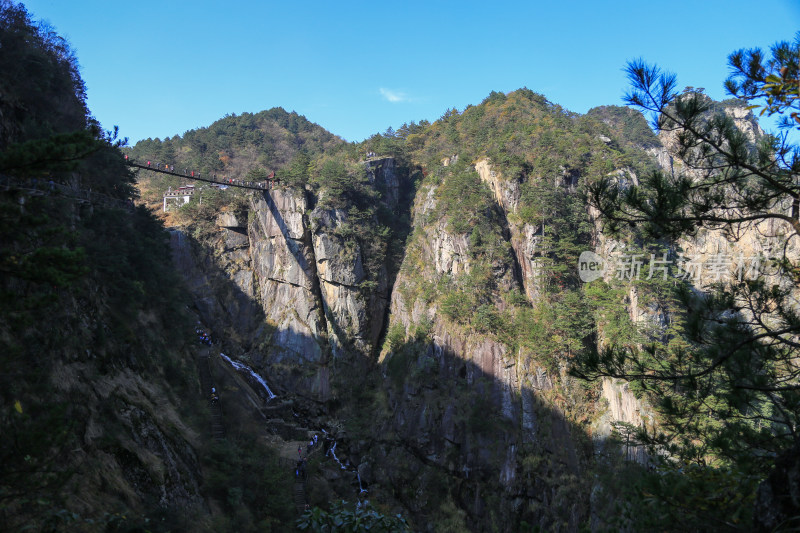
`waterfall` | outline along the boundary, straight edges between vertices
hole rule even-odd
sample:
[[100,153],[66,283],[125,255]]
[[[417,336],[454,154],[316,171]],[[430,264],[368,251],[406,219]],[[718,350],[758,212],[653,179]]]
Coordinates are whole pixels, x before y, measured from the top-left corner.
[[237,370],[244,371],[250,374],[250,376],[263,386],[267,393],[270,399],[274,399],[276,396],[271,390],[268,386],[265,380],[258,374],[249,367],[243,363],[233,360],[224,354],[220,352],[220,356],[228,362],[232,366]]
[[339,443],[335,442],[334,442],[333,446],[330,448],[329,452],[337,463],[340,465],[341,469],[346,470],[346,469],[345,465],[343,465],[336,455],[335,452],[336,445]]
[[[335,453],[335,449],[338,443],[335,440],[333,445],[326,454],[326,457],[329,453],[333,458],[340,466],[344,470],[348,470],[346,466],[339,460]],[[369,492],[363,488],[362,482],[357,468],[353,468],[357,478],[359,486],[359,494]],[[323,428],[322,430],[326,435],[327,433]]]

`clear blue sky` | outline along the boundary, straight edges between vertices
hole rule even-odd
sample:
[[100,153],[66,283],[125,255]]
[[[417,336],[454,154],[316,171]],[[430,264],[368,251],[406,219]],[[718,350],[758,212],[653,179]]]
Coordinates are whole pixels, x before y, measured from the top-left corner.
[[172,136],[207,125],[229,113],[256,112],[276,106],[295,111],[349,141],[358,141],[406,122],[437,119],[449,108],[478,104],[493,90],[507,92],[526,86],[569,110],[582,113],[597,105],[619,104],[628,83],[622,70],[627,60],[642,57],[678,74],[679,84],[703,87],[715,99],[725,98],[722,84],[727,75],[726,55],[739,48],[766,47],[778,40],[792,40],[800,27],[800,0],[716,0],[624,1],[604,0],[446,1],[371,2],[216,0],[31,0],[23,2],[34,18],[48,20],[75,49],[87,87],[89,108],[107,130],[116,124],[132,144],[141,139]]

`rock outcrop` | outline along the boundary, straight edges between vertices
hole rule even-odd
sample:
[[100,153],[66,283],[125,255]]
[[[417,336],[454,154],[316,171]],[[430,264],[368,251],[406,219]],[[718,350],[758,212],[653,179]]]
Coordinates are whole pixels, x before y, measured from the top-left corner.
[[259,284],[258,300],[273,331],[268,341],[268,348],[257,355],[257,366],[289,390],[326,400],[330,391],[326,322],[320,298],[315,259],[306,212],[308,205],[303,192],[286,189],[278,189],[254,198],[251,204],[252,220],[249,227],[251,242],[250,252]]
[[[345,234],[352,222],[346,210],[312,205],[312,194],[300,189],[278,188],[252,196],[248,211],[240,214],[223,213],[215,219],[220,232],[202,244],[207,254],[199,254],[186,235],[177,230],[173,231],[173,246],[176,262],[187,277],[204,321],[225,328],[224,338],[233,340],[234,346],[228,351],[245,353],[258,369],[288,391],[324,401],[331,397],[331,365],[343,364],[364,370],[375,353],[383,328],[389,288],[386,264],[370,265],[374,272],[367,268],[370,252],[357,240]],[[382,193],[381,200],[388,209],[397,210],[400,199],[400,181],[391,157],[366,162],[364,171],[370,183]],[[227,286],[219,280],[219,275],[228,280]]]

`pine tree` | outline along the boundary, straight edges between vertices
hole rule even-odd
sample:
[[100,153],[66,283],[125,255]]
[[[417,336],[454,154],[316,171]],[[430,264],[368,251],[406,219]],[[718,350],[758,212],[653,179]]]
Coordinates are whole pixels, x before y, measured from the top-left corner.
[[654,171],[642,178],[638,185],[626,185],[606,176],[590,186],[591,203],[600,211],[609,232],[635,227],[645,235],[675,244],[679,238],[691,237],[702,229],[720,231],[732,244],[767,220],[786,243],[777,256],[762,261],[757,276],[735,277],[704,294],[684,285],[680,295],[687,310],[682,342],[608,347],[585,355],[573,371],[586,378],[609,376],[633,381],[660,407],[662,434],[638,435],[672,465],[689,464],[717,473],[717,467],[734,468],[738,474],[729,479],[762,478],[778,456],[798,456],[800,405],[800,322],[797,300],[800,266],[792,248],[800,237],[800,147],[791,142],[790,131],[800,129],[798,87],[800,56],[800,36],[792,43],[782,42],[774,45],[769,56],[758,50],[740,50],[728,58],[733,73],[725,85],[735,100],[724,103],[781,116],[783,133],[753,139],[737,128],[730,113],[698,90],[676,91],[676,77],[638,60],[626,67],[632,86],[626,102],[653,116],[653,127],[671,137],[684,170],[673,173]]

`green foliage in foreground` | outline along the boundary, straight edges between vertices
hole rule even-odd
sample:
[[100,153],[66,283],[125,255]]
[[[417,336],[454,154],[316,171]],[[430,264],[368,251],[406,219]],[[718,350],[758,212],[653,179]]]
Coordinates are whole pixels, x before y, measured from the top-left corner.
[[[792,292],[797,289],[797,260],[785,252],[770,263],[771,275],[762,267],[756,279],[734,278],[707,295],[684,290],[680,301],[688,311],[682,343],[651,342],[641,346],[612,346],[581,361],[584,376],[614,376],[638,382],[662,408],[667,435],[649,437],[650,443],[692,462],[702,464],[717,461],[763,471],[773,458],[799,441],[796,429],[800,414],[796,335],[800,330],[800,319],[794,309]],[[628,225],[640,227],[646,236],[669,239],[695,234],[701,229],[723,231],[733,243],[752,228],[752,221],[774,221],[778,232],[793,238],[800,235],[800,214],[784,207],[797,202],[800,165],[797,147],[769,135],[751,142],[725,113],[716,112],[712,100],[696,90],[677,94],[675,78],[639,61],[627,67],[633,88],[628,98],[631,103],[651,112],[658,129],[676,135],[679,155],[694,175],[652,172],[637,186],[626,187],[607,179],[599,180],[591,186],[591,199],[612,229]],[[751,53],[749,67],[744,68],[742,51],[730,56],[735,73],[727,86],[742,100],[757,98],[766,80],[759,74],[763,68],[796,71],[800,55],[800,44],[776,46],[773,58],[765,62],[760,54]],[[774,112],[784,113],[796,107],[796,99],[790,98]]]
[[330,511],[326,511],[318,507],[312,509],[305,512],[302,517],[297,520],[297,528],[302,531],[307,531],[317,533],[359,533],[363,532],[394,533],[402,533],[410,531],[407,523],[401,515],[387,516],[380,513],[367,503],[351,509],[346,501],[332,503]]

